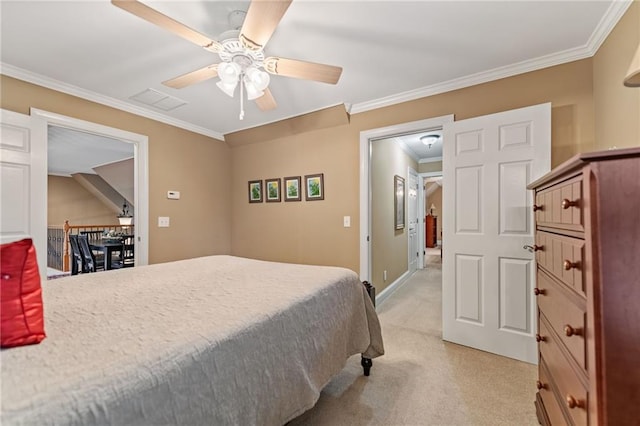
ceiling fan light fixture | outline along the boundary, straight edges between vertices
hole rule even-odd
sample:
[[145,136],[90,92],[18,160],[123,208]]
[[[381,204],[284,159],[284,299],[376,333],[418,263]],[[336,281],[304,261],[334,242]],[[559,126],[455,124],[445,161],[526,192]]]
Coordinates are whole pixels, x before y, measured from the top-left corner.
[[245,80],[245,86],[247,94],[247,99],[250,100],[254,100],[264,95],[263,91],[256,88],[252,83]]
[[229,84],[233,83],[234,87],[237,82],[241,72],[242,71],[239,65],[233,62],[224,62],[219,64],[218,69],[218,74],[222,82]]
[[237,85],[237,80],[230,83],[225,82],[221,78],[221,81],[217,82],[216,85],[226,94],[233,99],[234,95],[235,89]]
[[252,84],[256,90],[260,91],[264,91],[268,86],[270,82],[270,76],[269,74],[254,67],[250,67],[246,70],[245,81],[247,85]]

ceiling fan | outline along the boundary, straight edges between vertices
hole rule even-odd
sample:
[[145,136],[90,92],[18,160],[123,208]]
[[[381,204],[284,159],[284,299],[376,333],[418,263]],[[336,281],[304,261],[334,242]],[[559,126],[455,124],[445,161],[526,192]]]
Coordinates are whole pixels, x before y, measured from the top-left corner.
[[212,78],[221,77],[217,85],[225,94],[234,97],[236,86],[240,86],[241,109],[239,119],[244,118],[244,91],[247,91],[247,99],[254,100],[259,108],[264,111],[276,109],[276,102],[268,87],[270,80],[269,74],[317,81],[336,85],[342,73],[341,67],[273,56],[265,57],[263,50],[293,0],[252,0],[237,38],[216,41],[136,0],[111,0],[112,4],[134,15],[169,31],[218,55],[221,62],[187,73],[163,82],[167,86],[178,89]]

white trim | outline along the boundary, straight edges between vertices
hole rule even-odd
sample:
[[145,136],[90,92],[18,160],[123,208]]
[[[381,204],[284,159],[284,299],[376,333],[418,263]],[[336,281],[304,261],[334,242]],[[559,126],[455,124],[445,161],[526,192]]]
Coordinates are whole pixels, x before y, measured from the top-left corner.
[[421,164],[437,162],[444,160],[442,156],[439,157],[435,157],[427,158],[420,159],[419,162]]
[[0,72],[5,75],[44,87],[114,108],[157,121],[200,134],[224,141],[224,135],[218,132],[208,129],[180,120],[113,98],[53,79],[14,66],[6,63],[0,62]]
[[592,57],[596,53],[618,22],[626,12],[633,2],[633,0],[616,0],[611,2],[609,7],[595,29],[586,45],[592,53]]
[[407,282],[410,275],[409,271],[406,272],[389,285],[382,291],[378,294],[377,294],[375,299],[376,303],[376,307],[378,307],[386,300],[405,283]]
[[356,114],[409,101],[464,88],[545,68],[586,58],[593,56],[631,4],[632,0],[623,0],[621,1],[613,1],[588,41],[584,46],[555,53],[482,72],[443,82],[369,101],[353,104],[349,110],[349,114]]
[[441,126],[454,121],[454,114],[431,118],[380,128],[368,130],[360,132],[360,270],[360,279],[363,281],[370,281],[371,272],[370,267],[370,244],[369,237],[371,234],[370,189],[370,164],[371,140],[394,136],[400,134],[418,131]]
[[149,185],[148,166],[148,136],[142,135],[78,119],[42,110],[31,108],[30,115],[41,120],[45,125],[45,131],[41,137],[47,138],[46,128],[51,125],[87,132],[120,140],[125,142],[134,144],[134,203],[135,207],[134,214],[136,245],[136,266],[148,264],[149,205],[148,192]]

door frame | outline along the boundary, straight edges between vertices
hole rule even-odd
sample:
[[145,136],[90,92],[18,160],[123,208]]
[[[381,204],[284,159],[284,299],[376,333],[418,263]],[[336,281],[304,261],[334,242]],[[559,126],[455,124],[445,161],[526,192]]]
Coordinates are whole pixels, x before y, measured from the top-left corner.
[[[416,212],[415,235],[416,245],[418,252],[418,258],[415,260],[416,270],[424,268],[424,259],[423,257],[424,249],[421,249],[421,240],[420,236],[421,232],[421,228],[420,224],[424,222],[424,219],[420,217],[425,215],[421,213],[421,208],[424,209],[424,201],[420,202],[421,193],[420,188],[422,184],[422,179],[419,173],[410,166],[407,166],[407,178],[406,191],[410,190],[410,177],[412,174],[416,176],[417,191],[416,198]],[[408,271],[411,272],[411,259],[413,251],[412,248],[411,239],[408,237],[407,255],[408,267]],[[407,204],[407,229],[409,229],[410,219],[409,217],[410,211]]]
[[370,281],[371,273],[371,246],[370,242],[371,228],[371,145],[376,139],[380,139],[404,133],[411,133],[432,128],[441,127],[446,124],[454,121],[454,114],[446,115],[374,129],[366,130],[360,132],[360,199],[359,203],[360,209],[360,269],[359,271],[360,279],[364,281]]
[[149,202],[148,191],[149,182],[148,171],[148,137],[143,135],[55,113],[34,108],[30,108],[30,116],[36,120],[37,130],[32,137],[44,138],[44,146],[48,149],[48,125],[56,126],[117,139],[134,145],[134,229],[136,245],[136,266],[148,265]]

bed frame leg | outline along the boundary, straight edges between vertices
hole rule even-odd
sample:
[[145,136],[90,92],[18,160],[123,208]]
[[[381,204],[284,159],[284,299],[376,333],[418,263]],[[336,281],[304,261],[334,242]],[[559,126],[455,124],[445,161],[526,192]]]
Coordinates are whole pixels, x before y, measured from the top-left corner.
[[370,370],[372,366],[372,360],[363,356],[362,355],[361,364],[364,370],[364,376],[369,376],[370,374]]

